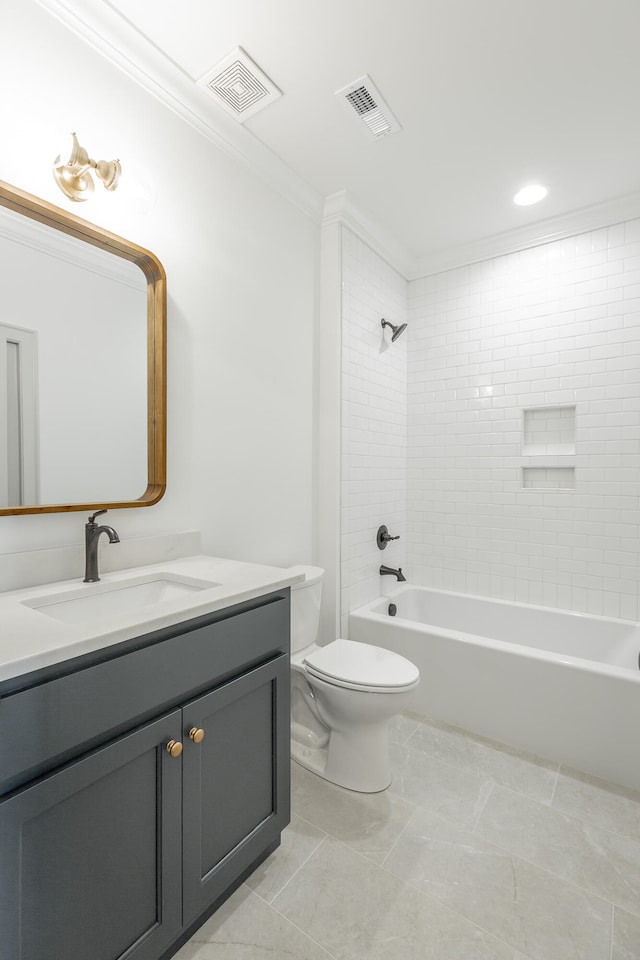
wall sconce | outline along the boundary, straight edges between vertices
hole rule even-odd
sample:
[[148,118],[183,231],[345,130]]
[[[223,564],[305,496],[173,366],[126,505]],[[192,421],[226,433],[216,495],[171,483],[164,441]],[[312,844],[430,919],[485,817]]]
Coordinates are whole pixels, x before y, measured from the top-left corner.
[[66,144],[54,161],[53,170],[54,179],[63,193],[71,200],[80,202],[86,200],[93,191],[94,183],[91,174],[93,170],[108,191],[114,191],[118,185],[121,173],[121,166],[118,160],[106,161],[102,160],[96,161],[89,158],[87,151],[79,144],[76,134],[71,133]]

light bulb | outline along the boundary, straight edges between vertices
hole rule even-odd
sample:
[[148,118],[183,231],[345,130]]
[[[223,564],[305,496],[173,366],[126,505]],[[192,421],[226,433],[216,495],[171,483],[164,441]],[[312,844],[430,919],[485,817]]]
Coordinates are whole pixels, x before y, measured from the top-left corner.
[[61,137],[57,147],[59,148],[54,161],[54,166],[68,165],[72,161],[76,146],[75,135],[72,133],[67,133]]
[[523,188],[514,196],[513,201],[518,205],[530,205],[540,201],[547,195],[547,187],[537,184],[532,184]]

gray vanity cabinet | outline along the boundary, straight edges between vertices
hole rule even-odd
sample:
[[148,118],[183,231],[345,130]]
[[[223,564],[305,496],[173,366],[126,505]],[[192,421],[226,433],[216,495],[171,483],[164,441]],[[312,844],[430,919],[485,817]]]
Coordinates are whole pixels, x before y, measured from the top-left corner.
[[181,928],[180,889],[181,859],[180,832],[180,796],[182,787],[180,764],[163,749],[163,742],[180,736],[181,718],[179,710],[58,771],[0,803],[0,862],[3,868],[0,902],[0,955],[3,960],[113,960],[126,956],[139,960],[154,960],[177,938]]
[[[15,745],[3,755],[0,736],[0,960],[165,960],[277,844],[289,817],[289,598],[286,590],[122,645],[116,656],[72,664],[77,668],[15,689],[0,687],[0,734]],[[27,773],[21,775],[15,749],[22,755]],[[42,737],[33,741],[39,723]]]
[[[186,926],[221,896],[236,876],[252,864],[264,849],[277,843],[282,829],[288,821],[289,773],[289,740],[281,735],[289,726],[288,696],[278,696],[288,685],[289,657],[282,656],[259,667],[185,706],[183,710],[184,748],[183,759],[183,919]],[[190,730],[202,730],[205,736],[199,744],[189,741]]]

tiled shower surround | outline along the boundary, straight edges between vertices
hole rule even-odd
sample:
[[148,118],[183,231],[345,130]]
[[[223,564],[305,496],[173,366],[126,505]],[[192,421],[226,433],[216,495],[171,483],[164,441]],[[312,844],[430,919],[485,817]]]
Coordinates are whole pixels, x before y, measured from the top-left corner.
[[[361,242],[345,231],[343,333],[343,613],[379,594],[379,560],[402,565],[409,581],[427,586],[628,619],[638,619],[640,528],[640,221],[635,220],[407,283]],[[380,305],[389,303],[389,320],[410,323],[405,335],[384,353],[376,353]],[[402,539],[380,555],[372,538],[379,523],[396,524]],[[395,392],[395,420],[381,418],[379,401]],[[398,483],[372,483],[391,463]],[[402,450],[397,439],[406,422],[406,444]],[[406,469],[406,503],[399,503],[404,487]]]

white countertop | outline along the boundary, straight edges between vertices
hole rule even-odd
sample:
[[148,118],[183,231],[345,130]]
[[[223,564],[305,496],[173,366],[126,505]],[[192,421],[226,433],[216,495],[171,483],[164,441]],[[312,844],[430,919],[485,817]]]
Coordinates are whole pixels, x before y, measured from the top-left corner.
[[[0,593],[0,682],[161,629],[268,593],[304,579],[304,574],[280,568],[198,555],[101,574],[99,584],[84,584],[80,578]],[[93,622],[74,623],[62,622],[29,605],[41,597],[62,601],[84,593],[89,594],[155,574],[164,574],[212,582],[216,585],[185,596],[98,618]]]

